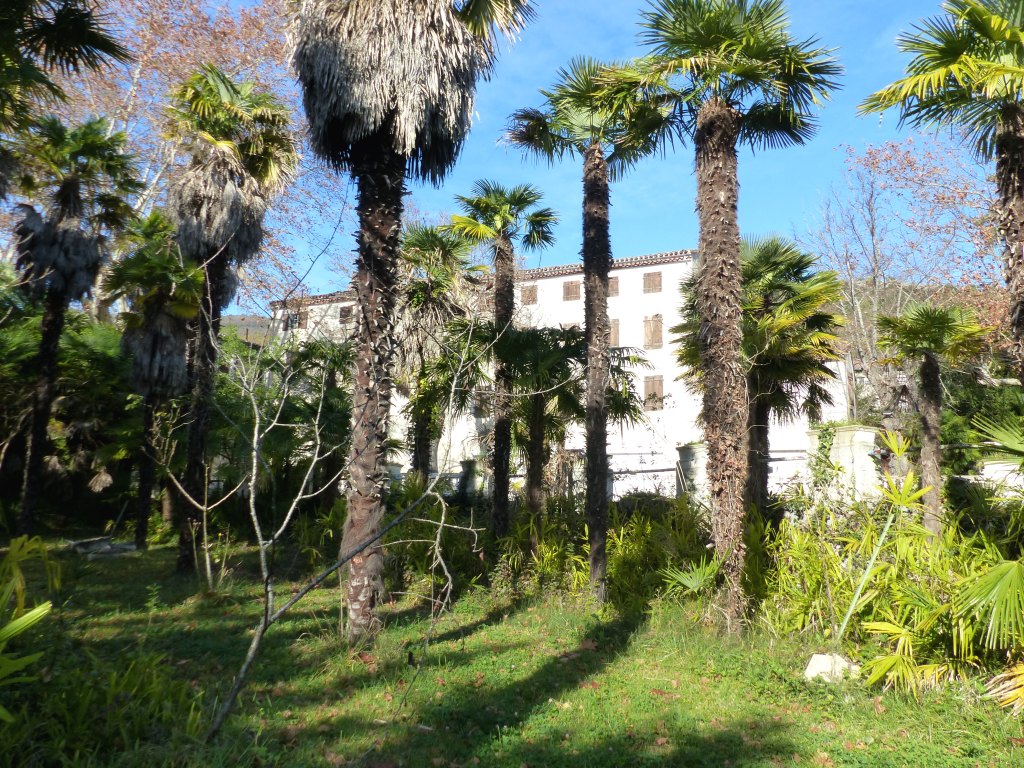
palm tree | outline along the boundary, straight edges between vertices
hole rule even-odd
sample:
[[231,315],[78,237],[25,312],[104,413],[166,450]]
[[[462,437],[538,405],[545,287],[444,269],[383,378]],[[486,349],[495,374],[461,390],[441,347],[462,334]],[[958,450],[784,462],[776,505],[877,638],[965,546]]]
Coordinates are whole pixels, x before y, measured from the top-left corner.
[[584,335],[575,329],[541,328],[524,328],[507,331],[496,339],[495,358],[507,360],[507,368],[512,380],[511,418],[515,437],[526,468],[525,498],[527,511],[535,520],[542,513],[544,502],[543,472],[549,458],[551,441],[563,441],[569,425],[581,421],[585,415],[583,391],[586,350]]
[[19,528],[25,534],[33,527],[41,489],[43,461],[58,364],[59,343],[69,303],[82,299],[92,288],[106,250],[107,234],[117,231],[132,215],[125,197],[138,190],[132,158],[124,152],[125,136],[121,133],[110,134],[105,120],[97,119],[69,129],[53,116],[37,121],[29,127],[18,150],[22,177],[19,184],[25,198],[41,203],[42,213],[31,204],[20,204],[14,234],[14,250],[23,288],[44,306],[37,363],[38,378],[33,392],[31,422],[27,449]]
[[644,37],[654,50],[654,55],[614,77],[613,89],[620,94],[653,88],[659,97],[670,96],[675,105],[675,116],[682,132],[695,143],[700,260],[696,288],[703,365],[706,372],[702,417],[707,447],[714,541],[725,578],[725,613],[735,625],[745,612],[741,576],[744,559],[743,530],[747,456],[747,407],[742,359],[742,306],[739,250],[737,148],[741,143],[760,149],[804,143],[816,128],[810,110],[828,97],[842,68],[816,40],[796,41],[791,37],[782,0],[656,0],[643,15]]
[[4,140],[2,134],[15,132],[29,124],[37,104],[64,100],[64,90],[52,78],[54,71],[65,75],[86,69],[97,70],[108,60],[127,61],[130,57],[128,51],[112,38],[91,3],[80,0],[5,0],[0,9],[0,138],[0,199],[4,198],[16,166],[14,153]]
[[[290,180],[298,159],[295,142],[289,128],[289,111],[272,95],[247,82],[236,83],[213,66],[206,66],[173,91],[169,114],[173,121],[173,133],[183,144],[190,161],[168,192],[168,213],[176,228],[175,238],[183,258],[199,265],[205,274],[204,292],[193,330],[192,375],[186,465],[183,487],[193,500],[201,504],[206,492],[205,454],[210,418],[221,311],[229,304],[235,289],[234,267],[254,258],[262,244],[263,218],[273,196]],[[179,523],[178,570],[190,570],[194,565],[193,528],[198,515],[189,503]]]
[[907,75],[873,94],[861,104],[861,112],[879,112],[895,106],[900,108],[900,122],[914,127],[949,128],[969,138],[980,162],[996,161],[997,215],[999,231],[1005,245],[1006,275],[1011,301],[1010,315],[1018,377],[1024,385],[1024,90],[1024,5],[1018,0],[946,0],[941,7],[945,15],[923,21],[914,31],[898,37],[899,48],[913,57],[907,66]]
[[606,66],[581,56],[560,71],[553,89],[540,91],[546,100],[541,109],[524,109],[513,113],[507,136],[512,143],[551,162],[567,155],[583,158],[583,247],[585,334],[587,349],[586,422],[586,485],[585,510],[590,542],[590,583],[594,596],[602,603],[606,598],[608,504],[608,468],[607,445],[609,362],[608,275],[612,260],[609,230],[610,181],[628,170],[638,159],[655,151],[670,124],[666,111],[642,99],[629,110],[611,108],[601,103],[600,77]]
[[882,316],[877,320],[881,331],[880,345],[894,352],[893,359],[919,361],[919,413],[921,421],[921,450],[919,472],[926,491],[924,498],[924,524],[934,534],[940,533],[942,512],[941,495],[941,418],[942,402],[941,361],[956,364],[977,356],[990,329],[980,325],[971,311],[958,308],[939,308],[921,304],[915,304],[908,307],[900,317]]
[[[349,503],[342,550],[348,552],[377,535],[382,517],[392,369],[392,331],[398,247],[406,174],[436,183],[452,168],[468,132],[476,83],[489,75],[495,59],[494,34],[518,32],[532,15],[529,0],[426,0],[414,3],[397,0],[354,0],[342,4],[326,0],[303,0],[292,21],[293,61],[299,79],[314,152],[336,168],[350,171],[357,185],[359,229],[356,271],[353,281],[358,299],[351,442],[349,458]],[[356,639],[368,636],[377,626],[375,611],[383,559],[380,546],[374,545],[352,559],[348,567],[349,637]]]
[[[769,421],[792,419],[802,412],[812,419],[819,419],[821,406],[833,403],[827,386],[836,376],[827,364],[840,358],[836,329],[843,319],[827,310],[841,295],[842,287],[834,272],[812,272],[817,259],[779,236],[741,242],[742,320],[743,340],[742,347],[748,406],[748,431],[750,438],[746,501],[765,511],[768,497]],[[696,313],[696,279],[692,277],[683,287],[685,321],[671,330],[676,336],[678,362],[701,388],[705,379],[700,352],[699,332],[701,323]]]
[[407,409],[411,417],[412,470],[425,481],[430,471],[432,442],[440,437],[443,424],[442,401],[430,379],[428,368],[431,359],[445,353],[443,346],[446,327],[454,320],[465,316],[470,310],[472,288],[478,281],[475,276],[482,268],[470,266],[469,259],[475,243],[455,233],[437,227],[418,225],[407,229],[402,237],[400,263],[401,296],[396,327],[398,340],[398,367],[412,383]]
[[[470,196],[456,196],[464,214],[452,216],[450,229],[476,242],[491,243],[494,272],[494,323],[499,336],[511,328],[515,307],[514,277],[515,273],[515,246],[517,242],[526,249],[537,250],[553,244],[552,228],[558,218],[552,209],[538,207],[542,194],[530,184],[507,188],[493,181],[481,180],[475,183]],[[509,487],[511,452],[511,438],[510,401],[512,377],[505,359],[499,355],[495,359],[494,394],[493,461],[492,532],[496,538],[503,538],[509,531]]]
[[161,213],[155,210],[146,218],[133,224],[127,232],[128,252],[111,267],[107,276],[107,288],[112,298],[127,298],[130,309],[121,316],[124,322],[122,345],[133,361],[132,377],[136,391],[142,396],[143,430],[143,447],[138,459],[138,482],[136,506],[135,541],[138,548],[146,548],[148,523],[156,477],[156,416],[158,408],[168,398],[184,393],[188,386],[186,355],[189,322],[197,315],[204,288],[204,274],[198,266],[182,259],[174,242],[174,225]]

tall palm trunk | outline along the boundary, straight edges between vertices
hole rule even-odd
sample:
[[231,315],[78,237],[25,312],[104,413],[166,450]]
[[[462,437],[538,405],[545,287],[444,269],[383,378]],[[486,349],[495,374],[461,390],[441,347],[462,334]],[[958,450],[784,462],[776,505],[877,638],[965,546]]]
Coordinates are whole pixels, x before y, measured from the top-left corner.
[[545,464],[545,433],[546,399],[544,393],[534,393],[531,397],[531,402],[529,416],[526,479],[526,502],[527,508],[534,522],[538,524],[543,511],[544,501],[543,473]]
[[999,198],[998,209],[998,223],[1000,234],[1005,244],[1006,264],[1006,277],[1011,303],[1010,316],[1017,376],[1024,385],[1024,111],[1012,105],[1004,112],[996,139],[996,178]]
[[769,403],[762,398],[755,397],[749,407],[748,422],[748,432],[750,443],[748,451],[748,466],[747,489],[745,495],[745,506],[754,505],[762,515],[766,515],[768,503],[768,483],[770,450],[769,443],[769,431],[770,409]]
[[[393,318],[397,280],[396,269],[404,191],[405,161],[384,137],[373,135],[353,147],[352,172],[357,182],[359,223],[357,267],[353,281],[359,314],[356,331],[351,438],[348,469],[349,476],[348,507],[341,550],[345,554],[379,533],[382,518],[387,475],[385,453],[391,402],[393,355]],[[349,563],[347,588],[349,640],[356,641],[369,636],[377,629],[376,604],[380,590],[383,553],[378,542],[354,557]]]
[[58,370],[59,344],[64,325],[67,302],[64,294],[50,291],[46,296],[43,315],[41,321],[41,336],[38,355],[39,375],[33,391],[31,419],[22,492],[22,502],[17,525],[20,534],[30,534],[35,527],[38,502],[42,490],[43,460],[47,443],[47,430],[51,413]]
[[[188,425],[186,465],[183,486],[191,499],[200,504],[206,504],[208,495],[207,448],[211,409],[214,393],[218,340],[228,266],[223,257],[215,255],[207,262],[204,290],[200,311],[196,317],[191,372],[192,384]],[[187,499],[178,506],[178,538],[177,569],[180,574],[195,568],[195,531],[201,520],[200,511]]]
[[[496,539],[508,535],[510,522],[509,504],[511,452],[511,406],[512,376],[505,361],[498,355],[495,360],[493,467],[492,531]],[[494,292],[494,315],[496,331],[500,335],[511,329],[515,307],[514,284],[515,263],[512,242],[506,237],[501,235],[495,239],[494,248],[495,283]]]
[[415,400],[412,411],[412,445],[411,468],[412,472],[420,476],[424,482],[428,479],[431,465],[431,452],[435,410],[430,404],[422,402],[425,397],[423,390],[427,381],[427,374],[422,360],[417,379],[417,388],[414,394]]
[[148,522],[152,507],[152,498],[156,478],[155,437],[155,413],[157,405],[157,397],[150,391],[145,397],[143,404],[143,445],[138,461],[139,475],[136,504],[135,541],[137,549],[145,549],[148,535]]
[[606,576],[607,572],[608,484],[607,426],[608,416],[607,394],[610,372],[609,345],[610,325],[608,315],[608,280],[611,263],[611,249],[609,229],[609,211],[610,205],[609,172],[602,145],[596,142],[589,147],[585,156],[583,186],[583,262],[585,293],[585,339],[587,347],[587,369],[585,431],[586,482],[585,517],[588,525],[590,583],[592,594],[602,603],[607,599]]
[[742,361],[740,238],[737,216],[738,201],[737,146],[741,116],[722,100],[711,99],[700,108],[695,135],[700,264],[696,287],[696,306],[700,321],[700,339],[705,377],[702,418],[708,453],[708,475],[712,517],[712,535],[725,579],[724,608],[734,629],[746,609],[741,580],[744,560],[744,494],[747,470],[747,393]]
[[920,469],[922,486],[931,488],[924,495],[924,513],[923,520],[926,528],[933,534],[939,534],[941,530],[942,507],[941,502],[941,406],[942,396],[939,361],[937,356],[931,353],[925,353],[920,369],[920,412],[922,428],[921,441]]

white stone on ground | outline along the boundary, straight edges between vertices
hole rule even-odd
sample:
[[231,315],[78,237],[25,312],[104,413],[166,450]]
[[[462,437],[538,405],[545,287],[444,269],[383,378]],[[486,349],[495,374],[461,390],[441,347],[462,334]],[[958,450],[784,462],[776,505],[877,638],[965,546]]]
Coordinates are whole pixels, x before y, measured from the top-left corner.
[[855,678],[859,675],[860,666],[851,662],[836,654],[815,654],[811,657],[803,676],[808,680],[822,679],[827,682],[836,683],[847,677]]

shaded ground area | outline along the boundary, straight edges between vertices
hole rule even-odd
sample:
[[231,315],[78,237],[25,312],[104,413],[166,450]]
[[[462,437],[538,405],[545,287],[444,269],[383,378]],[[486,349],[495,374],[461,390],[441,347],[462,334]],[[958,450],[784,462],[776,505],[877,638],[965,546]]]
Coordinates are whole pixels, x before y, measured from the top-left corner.
[[[453,612],[432,623],[428,611],[408,603],[388,609],[389,625],[374,648],[350,651],[337,639],[337,588],[323,588],[272,632],[239,711],[217,743],[164,754],[152,743],[134,760],[131,746],[94,764],[252,765],[417,767],[510,766],[589,768],[601,766],[1007,766],[1024,763],[1024,753],[1012,740],[1022,738],[1021,726],[978,697],[971,685],[924,696],[921,703],[851,684],[835,687],[805,683],[800,672],[812,650],[756,632],[741,640],[724,638],[695,619],[692,607],[660,606],[645,617],[599,617],[559,596],[514,605],[494,604],[483,589],[464,595]],[[170,576],[174,552],[160,548],[139,558],[92,562],[68,561],[65,568],[65,602],[57,618],[81,649],[109,658],[128,657],[139,650],[163,654],[176,674],[189,680],[207,707],[224,690],[244,652],[260,605],[250,566],[240,558],[219,596],[196,597],[196,581]],[[285,582],[278,593],[286,597],[294,585]]]

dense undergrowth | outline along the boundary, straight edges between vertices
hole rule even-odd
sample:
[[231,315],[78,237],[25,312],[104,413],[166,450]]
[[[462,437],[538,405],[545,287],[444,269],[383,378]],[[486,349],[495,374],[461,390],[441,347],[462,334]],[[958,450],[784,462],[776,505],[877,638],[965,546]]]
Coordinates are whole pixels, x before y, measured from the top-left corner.
[[[0,617],[0,675],[8,721],[0,724],[0,762],[14,766],[143,765],[567,765],[767,765],[793,764],[886,766],[1011,765],[1024,738],[1018,714],[1024,699],[1024,568],[1019,560],[1019,511],[1012,503],[966,509],[935,538],[922,527],[914,475],[887,480],[877,501],[855,501],[830,492],[829,466],[822,465],[816,489],[787,498],[770,521],[752,514],[747,531],[746,589],[751,598],[748,626],[741,640],[726,634],[713,598],[719,579],[705,507],[691,500],[635,495],[613,506],[608,546],[609,603],[600,609],[588,601],[587,535],[578,500],[551,498],[542,517],[521,516],[508,539],[487,541],[477,500],[437,493],[386,539],[386,626],[373,647],[350,649],[339,639],[337,582],[317,590],[270,633],[238,711],[212,744],[201,737],[238,666],[258,614],[260,588],[254,550],[227,531],[215,550],[216,579],[172,576],[173,549],[162,545],[130,558],[91,561],[32,540],[15,540],[0,569],[5,588]],[[296,538],[273,553],[279,594],[286,595],[335,554],[345,503],[302,520]],[[803,681],[802,670],[810,653],[840,651],[864,667],[862,678],[831,686]],[[413,481],[395,486],[390,503],[396,510],[424,493]]]
[[220,594],[197,597],[194,580],[168,576],[174,558],[171,548],[158,548],[139,558],[91,562],[63,559],[62,594],[53,618],[23,640],[43,652],[36,681],[13,688],[12,705],[23,725],[0,727],[0,760],[7,765],[234,766],[240,765],[493,766],[754,766],[793,765],[894,766],[1010,766],[1020,758],[1021,725],[984,700],[976,682],[958,682],[913,696],[869,690],[855,680],[832,686],[801,679],[808,652],[827,647],[822,638],[786,639],[756,627],[740,640],[724,636],[700,603],[655,600],[644,613],[609,611],[599,616],[585,603],[557,590],[532,599],[497,600],[483,588],[468,589],[443,616],[433,619],[424,603],[407,599],[385,609],[386,628],[373,648],[348,650],[337,636],[335,588],[317,590],[302,610],[274,629],[239,712],[214,744],[200,744],[196,726],[225,687],[243,652],[259,607],[250,553],[236,552]]

